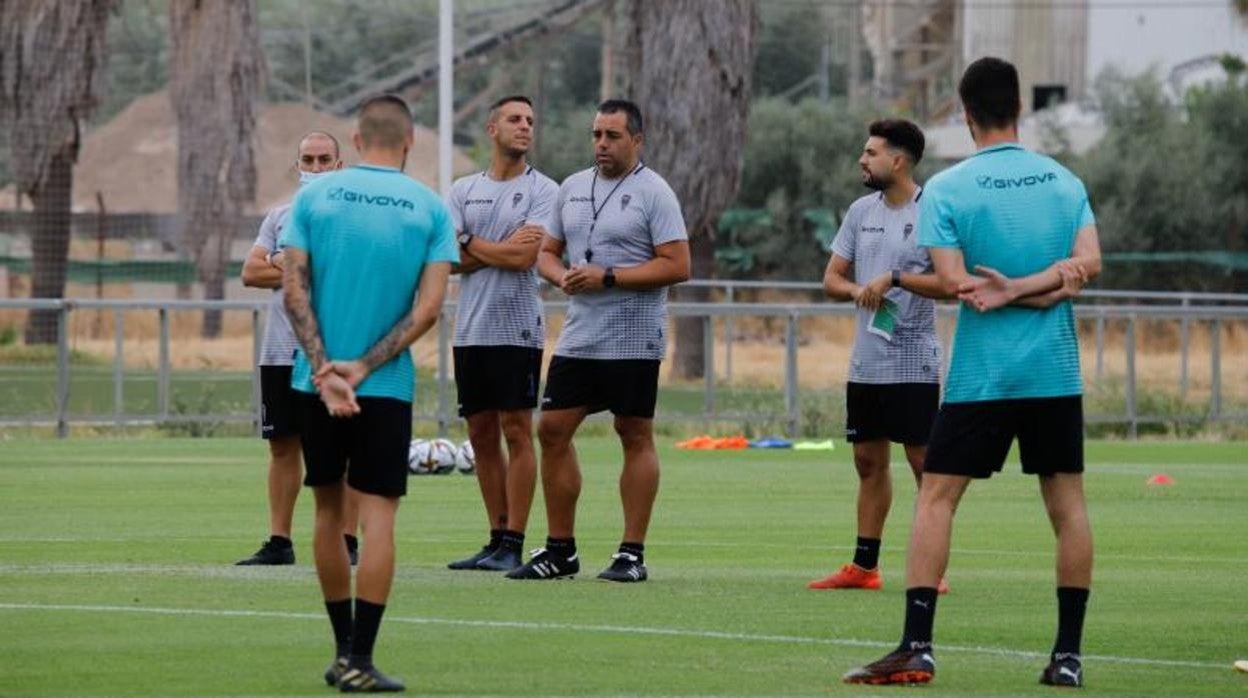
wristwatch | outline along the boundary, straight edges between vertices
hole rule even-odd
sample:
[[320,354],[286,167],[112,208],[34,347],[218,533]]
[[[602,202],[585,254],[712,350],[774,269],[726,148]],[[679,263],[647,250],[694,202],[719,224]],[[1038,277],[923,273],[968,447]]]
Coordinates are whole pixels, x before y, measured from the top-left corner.
[[458,244],[461,248],[466,250],[474,236],[473,234],[465,232],[461,232],[457,237]]
[[901,274],[900,270],[893,269],[891,275],[891,286],[895,288],[901,287]]
[[616,280],[615,273],[613,268],[608,267],[605,271],[603,278],[603,284],[604,288],[613,288],[616,284]]

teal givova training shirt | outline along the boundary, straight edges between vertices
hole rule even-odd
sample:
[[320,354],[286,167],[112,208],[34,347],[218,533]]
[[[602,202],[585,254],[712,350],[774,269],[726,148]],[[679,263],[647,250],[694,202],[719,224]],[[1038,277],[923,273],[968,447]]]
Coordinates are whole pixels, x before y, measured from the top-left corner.
[[[1077,231],[1095,223],[1083,182],[1055,160],[1029,151],[1014,143],[981,149],[976,155],[936,175],[929,182],[920,201],[919,245],[962,249],[969,272],[979,265],[991,267],[1014,279],[1036,273],[1071,255]],[[951,403],[1020,398],[1036,398],[1081,395],[1082,387],[1077,338],[1071,302],[1065,301],[1045,310],[1010,306],[982,314],[964,305],[960,309],[944,399]]]
[[[458,262],[458,251],[450,216],[438,195],[397,169],[360,165],[329,175],[304,186],[296,197],[280,241],[283,246],[303,249],[308,253],[311,276],[311,300],[329,360],[357,360],[390,331],[412,308],[425,264],[435,262]],[[376,370],[356,389],[359,396],[392,398],[411,402],[414,388],[414,366],[406,349]],[[297,352],[292,377],[292,387],[303,392],[314,392],[309,363],[302,349]]]

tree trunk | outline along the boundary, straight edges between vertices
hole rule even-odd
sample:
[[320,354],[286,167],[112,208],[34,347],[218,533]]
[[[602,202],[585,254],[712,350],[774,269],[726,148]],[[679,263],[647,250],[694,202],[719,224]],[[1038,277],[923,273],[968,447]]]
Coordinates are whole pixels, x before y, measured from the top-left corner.
[[[178,146],[178,204],[184,220],[183,238],[195,261],[199,281],[204,284],[204,299],[215,300],[223,298],[229,247],[243,209],[255,199],[257,177],[252,139],[256,124],[256,104],[265,68],[259,41],[255,0],[212,1],[202,0],[171,0],[169,8],[171,56],[171,101],[177,120]],[[222,326],[221,311],[205,311],[201,334],[206,338],[218,337]]]
[[[681,203],[690,237],[693,279],[714,276],[714,233],[721,212],[734,201],[739,187],[751,90],[750,80],[758,22],[755,0],[667,0],[660,2],[632,0],[629,10],[634,51],[630,52],[629,93],[642,109],[646,122],[645,161],[669,182]],[[676,321],[674,375],[679,378],[699,378],[705,371],[702,318],[681,318]],[[680,288],[677,300],[705,300],[710,296],[705,288]]]
[[[63,298],[69,244],[73,166],[78,153],[80,120],[86,117],[97,103],[97,83],[107,58],[105,41],[108,16],[117,6],[118,0],[0,0],[0,120],[9,130],[7,142],[16,191],[31,198],[35,212],[31,289],[33,298]],[[24,335],[28,343],[56,342],[56,312],[32,311],[28,316]]]
[[[32,195],[35,219],[32,243],[31,298],[63,298],[67,272],[67,261],[70,236],[71,201],[74,153],[68,148],[54,155],[48,165],[46,181],[41,190]],[[25,331],[25,343],[30,344],[54,344],[57,340],[57,320],[59,313],[54,310],[32,310],[28,316]]]

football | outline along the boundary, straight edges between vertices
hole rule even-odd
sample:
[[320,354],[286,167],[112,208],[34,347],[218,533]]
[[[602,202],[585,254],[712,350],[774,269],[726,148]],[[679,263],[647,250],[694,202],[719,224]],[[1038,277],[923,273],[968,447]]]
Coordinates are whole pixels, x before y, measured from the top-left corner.
[[446,474],[452,472],[455,468],[458,449],[452,441],[442,438],[431,440],[429,447],[429,453],[426,465],[429,474]]
[[456,468],[461,474],[470,475],[475,472],[475,454],[471,442],[467,440],[461,443],[456,454],[455,464]]
[[416,475],[424,475],[430,473],[428,465],[431,448],[431,441],[417,438],[412,440],[409,447],[409,473]]

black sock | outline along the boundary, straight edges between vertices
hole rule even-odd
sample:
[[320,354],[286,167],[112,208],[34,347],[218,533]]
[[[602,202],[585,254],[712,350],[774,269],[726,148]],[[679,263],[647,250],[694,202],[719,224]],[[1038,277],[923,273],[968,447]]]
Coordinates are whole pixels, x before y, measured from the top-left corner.
[[618,551],[620,553],[626,553],[636,556],[639,562],[644,563],[644,544],[624,541],[620,545]]
[[270,544],[280,548],[287,549],[292,548],[293,546],[292,540],[288,537],[276,535],[271,535],[269,541]]
[[358,546],[359,544],[358,539],[355,535],[349,534],[344,534],[344,539],[348,551],[358,551]]
[[502,529],[491,529],[489,540],[487,547],[491,550],[497,550],[499,546],[504,530]]
[[351,598],[335,601],[325,601],[325,607],[330,619],[336,646],[336,657],[345,657],[349,655],[353,625],[352,616],[352,605]]
[[577,553],[575,538],[573,537],[559,539],[547,537],[546,549],[550,552],[566,559],[573,556]]
[[508,530],[504,530],[500,537],[499,545],[501,549],[518,552],[523,548],[525,537],[524,533]]
[[376,604],[357,598],[355,602],[355,614],[353,632],[351,643],[350,663],[353,667],[362,668],[368,668],[372,666],[372,655],[375,642],[386,606],[382,604]]
[[1054,661],[1064,657],[1060,655],[1079,655],[1081,651],[1081,639],[1087,603],[1090,593],[1090,589],[1073,587],[1057,587],[1059,620],[1056,639],[1052,653]]
[[857,537],[855,553],[853,563],[859,567],[868,570],[874,569],[878,566],[878,562],[881,540],[871,538]]
[[937,597],[937,589],[930,587],[914,587],[906,590],[906,601],[905,624],[900,649],[905,650],[931,650],[932,635]]

